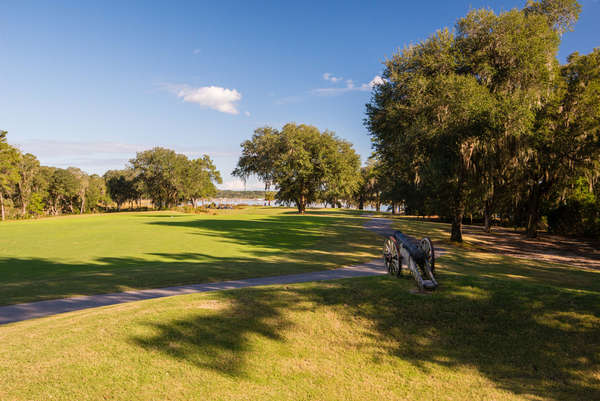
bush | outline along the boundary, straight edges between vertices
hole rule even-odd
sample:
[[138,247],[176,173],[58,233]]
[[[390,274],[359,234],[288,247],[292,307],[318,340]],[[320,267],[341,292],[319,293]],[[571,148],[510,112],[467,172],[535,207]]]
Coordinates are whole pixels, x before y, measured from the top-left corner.
[[587,188],[582,181],[578,181],[576,190],[566,201],[557,208],[548,212],[548,226],[550,232],[568,235],[595,237],[600,237],[600,199],[597,199]]
[[186,205],[181,207],[178,207],[174,208],[174,210],[185,213],[190,214],[194,214],[205,213],[209,212],[207,208],[202,206],[194,207],[190,205]]
[[33,193],[31,197],[30,201],[27,207],[28,210],[27,210],[29,214],[35,216],[39,216],[43,214],[44,212],[44,200],[42,195],[38,193]]

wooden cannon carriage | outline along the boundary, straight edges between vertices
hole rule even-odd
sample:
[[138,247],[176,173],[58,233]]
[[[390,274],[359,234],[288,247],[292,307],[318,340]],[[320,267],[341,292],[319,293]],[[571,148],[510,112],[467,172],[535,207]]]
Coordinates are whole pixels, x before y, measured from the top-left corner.
[[439,285],[434,276],[435,268],[435,258],[434,247],[431,240],[427,237],[419,240],[404,234],[397,230],[393,235],[386,239],[383,247],[384,262],[389,274],[398,277],[403,276],[403,265],[408,270],[415,280],[420,291],[435,289]]

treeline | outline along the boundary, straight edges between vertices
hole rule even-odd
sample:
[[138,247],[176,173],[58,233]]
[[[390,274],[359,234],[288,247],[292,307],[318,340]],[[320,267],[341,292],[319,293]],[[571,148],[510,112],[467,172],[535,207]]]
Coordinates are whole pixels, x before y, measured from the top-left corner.
[[217,190],[215,197],[218,198],[241,199],[265,199],[265,191],[255,190]]
[[526,228],[529,236],[534,237],[542,226],[561,233],[599,236],[600,230],[600,48],[586,55],[575,53],[569,56],[566,64],[560,65],[557,55],[562,33],[572,29],[580,12],[580,5],[574,0],[529,1],[526,7],[496,14],[488,9],[470,11],[467,16],[458,20],[454,31],[444,30],[395,54],[385,64],[384,83],[375,87],[372,100],[367,106],[366,124],[371,134],[377,160],[371,169],[374,191],[388,201],[400,205],[410,214],[442,216],[452,221],[452,240],[462,240],[461,225],[466,216],[480,217],[488,231],[493,220]]
[[160,209],[173,207],[183,202],[196,206],[200,200],[215,196],[217,191],[215,183],[222,183],[222,178],[209,156],[205,155],[197,159],[190,159],[186,156],[169,149],[157,147],[149,150],[137,153],[136,158],[130,160],[130,166],[123,170],[108,170],[104,176],[109,194],[118,207],[128,202],[139,202],[142,198],[151,199],[154,207]]
[[169,149],[157,148],[138,153],[124,170],[109,170],[102,176],[95,174],[89,175],[77,168],[71,167],[64,169],[39,165],[39,160],[32,154],[25,154],[6,142],[7,131],[0,131],[0,205],[2,221],[8,218],[27,218],[48,215],[53,215],[98,212],[112,209],[113,205],[119,210],[126,203],[140,203],[141,199],[150,199],[155,207],[160,209],[175,206],[181,203],[190,203],[195,206],[199,200],[211,197],[216,194],[215,183],[221,183],[220,174],[208,156],[195,159],[190,159]]

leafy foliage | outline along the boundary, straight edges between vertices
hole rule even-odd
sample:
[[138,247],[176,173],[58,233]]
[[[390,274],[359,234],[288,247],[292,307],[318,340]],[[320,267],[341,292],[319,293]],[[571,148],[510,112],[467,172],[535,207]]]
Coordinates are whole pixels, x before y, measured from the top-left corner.
[[302,124],[288,123],[280,131],[267,127],[257,129],[251,139],[242,143],[242,155],[233,174],[244,179],[254,174],[264,182],[267,189],[274,185],[278,190],[275,196],[280,203],[294,203],[302,214],[308,205],[317,201],[323,201],[334,205],[343,200],[350,200],[358,186],[360,160],[350,143],[339,138],[329,131],[320,132],[316,127]]
[[393,204],[402,203],[406,211],[445,217],[453,221],[452,240],[462,241],[461,224],[466,214],[483,216],[488,229],[493,215],[500,215],[513,224],[527,226],[529,235],[536,236],[542,212],[559,206],[573,185],[571,177],[596,175],[600,153],[600,49],[588,55],[571,54],[566,65],[560,66],[556,58],[561,34],[573,27],[581,8],[575,0],[545,0],[537,2],[530,1],[523,10],[515,9],[497,14],[490,10],[473,10],[457,21],[455,34],[446,29],[439,31],[426,40],[397,53],[385,63],[384,83],[375,87],[372,100],[367,106],[367,124],[383,173],[379,175],[385,183],[384,197]]

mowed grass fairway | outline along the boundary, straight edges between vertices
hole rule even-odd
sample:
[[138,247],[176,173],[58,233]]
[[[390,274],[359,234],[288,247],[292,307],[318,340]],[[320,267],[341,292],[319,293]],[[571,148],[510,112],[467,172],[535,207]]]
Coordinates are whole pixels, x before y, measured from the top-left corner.
[[[600,400],[600,272],[508,257],[444,243],[447,253],[436,261],[441,285],[432,295],[418,295],[411,292],[416,286],[412,280],[384,276],[196,294],[111,306],[0,326],[0,400],[58,399],[165,400],[329,399],[334,400]],[[448,238],[448,225],[399,218],[395,226],[420,238],[428,233],[441,242]],[[321,231],[349,230],[353,223],[318,226]],[[301,223],[277,214],[253,218]],[[360,220],[349,215],[350,221]]]
[[337,212],[314,212],[304,216],[297,215],[291,209],[269,208],[250,208],[244,210],[222,211],[218,214],[182,214],[171,212],[127,213],[50,218],[36,221],[16,221],[3,223],[0,227],[0,305],[92,294],[115,292],[137,289],[324,270],[367,261],[379,255],[379,242],[376,235],[361,227],[366,220],[359,215]]

